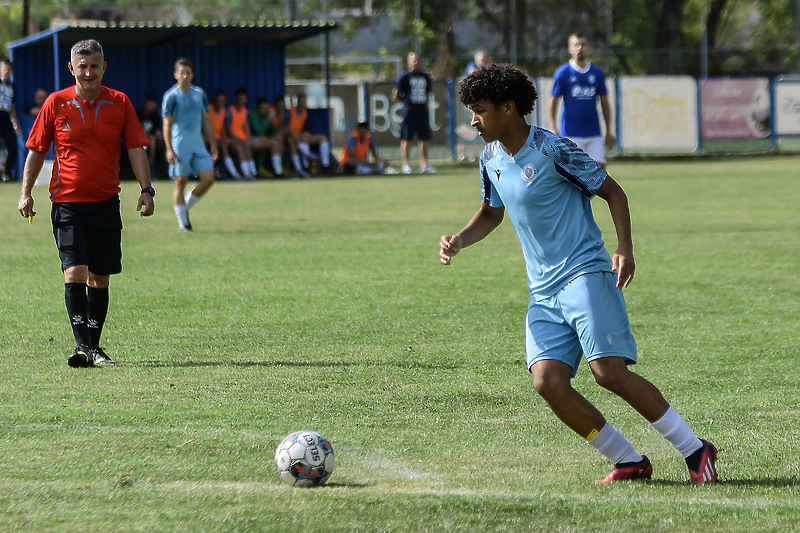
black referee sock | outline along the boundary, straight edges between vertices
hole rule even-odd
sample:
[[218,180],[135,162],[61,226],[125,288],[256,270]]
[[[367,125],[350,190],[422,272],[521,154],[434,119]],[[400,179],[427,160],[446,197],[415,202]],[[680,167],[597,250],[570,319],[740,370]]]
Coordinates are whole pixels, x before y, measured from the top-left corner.
[[89,339],[89,348],[98,348],[102,331],[107,314],[109,303],[109,287],[99,288],[88,287],[87,297],[88,303],[88,320],[87,320]]
[[89,346],[90,340],[87,322],[88,301],[87,294],[87,285],[84,283],[65,283],[65,303],[68,314],[77,346]]

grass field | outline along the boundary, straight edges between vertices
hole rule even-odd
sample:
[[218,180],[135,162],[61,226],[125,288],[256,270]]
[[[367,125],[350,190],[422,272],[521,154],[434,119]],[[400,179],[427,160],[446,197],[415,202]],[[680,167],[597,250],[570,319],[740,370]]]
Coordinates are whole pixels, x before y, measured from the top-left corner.
[[[612,162],[611,171],[630,196],[638,273],[626,296],[641,358],[636,371],[652,380],[699,434],[718,444],[720,484],[692,487],[681,457],[648,424],[617,398],[595,385],[585,364],[574,383],[655,464],[652,482],[593,486],[611,467],[588,445],[560,424],[533,390],[524,365],[523,316],[528,302],[520,248],[510,221],[445,267],[438,263],[438,236],[460,229],[478,207],[479,185],[474,167],[444,167],[438,175],[218,184],[192,212],[195,234],[179,234],[171,205],[170,183],[157,182],[157,214],[146,220],[135,214],[136,183],[124,183],[124,272],[112,279],[110,312],[102,344],[120,364],[116,368],[70,369],[65,359],[74,347],[63,304],[63,287],[44,187],[34,189],[39,214],[31,226],[17,214],[18,185],[0,184],[0,531],[192,531],[585,532],[800,531],[800,189],[800,157],[760,157],[696,161]],[[275,446],[287,433],[305,427],[322,432],[335,447],[337,466],[328,486],[295,490],[281,483],[272,465]],[[616,243],[605,203],[596,201],[597,216],[611,247]]]

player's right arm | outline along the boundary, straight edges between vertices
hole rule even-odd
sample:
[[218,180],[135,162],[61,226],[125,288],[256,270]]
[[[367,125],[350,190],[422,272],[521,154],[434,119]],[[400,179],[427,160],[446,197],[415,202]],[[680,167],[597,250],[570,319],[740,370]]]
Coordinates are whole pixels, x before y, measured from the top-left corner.
[[505,207],[492,207],[483,201],[481,207],[464,228],[454,235],[445,235],[441,237],[440,244],[440,260],[442,264],[449,265],[453,257],[466,247],[476,243],[488,236],[494,229],[500,225],[504,217]]
[[166,150],[166,158],[168,163],[174,164],[178,161],[172,145],[172,126],[174,122],[174,117],[170,116],[165,116],[163,119],[163,133]]
[[34,205],[34,200],[32,196],[32,189],[45,161],[46,152],[30,150],[26,159],[24,167],[20,200],[18,205],[18,209],[22,217],[35,216]]
[[549,124],[550,130],[557,135],[561,135],[557,126],[557,113],[559,101],[560,97],[555,96],[551,96],[549,104],[548,112]]

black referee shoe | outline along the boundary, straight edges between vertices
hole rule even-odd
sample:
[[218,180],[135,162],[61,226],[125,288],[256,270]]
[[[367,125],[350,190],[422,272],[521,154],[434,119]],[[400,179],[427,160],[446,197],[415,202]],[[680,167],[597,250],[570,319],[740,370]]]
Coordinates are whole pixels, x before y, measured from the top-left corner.
[[93,357],[87,347],[83,346],[77,346],[72,354],[68,358],[68,366],[75,368],[84,368],[93,366]]
[[93,359],[93,364],[96,366],[103,366],[116,365],[115,361],[114,361],[105,353],[103,349],[98,347],[91,349],[89,353],[91,358]]

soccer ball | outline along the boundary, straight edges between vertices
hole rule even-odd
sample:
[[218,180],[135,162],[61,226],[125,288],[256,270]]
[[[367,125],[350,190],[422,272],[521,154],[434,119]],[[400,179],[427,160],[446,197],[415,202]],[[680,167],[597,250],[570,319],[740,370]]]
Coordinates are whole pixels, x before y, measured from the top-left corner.
[[275,462],[278,473],[283,481],[292,486],[305,487],[317,486],[325,483],[333,472],[335,460],[332,446],[323,436],[313,431],[301,430],[292,433],[283,439],[276,449],[275,456]]

